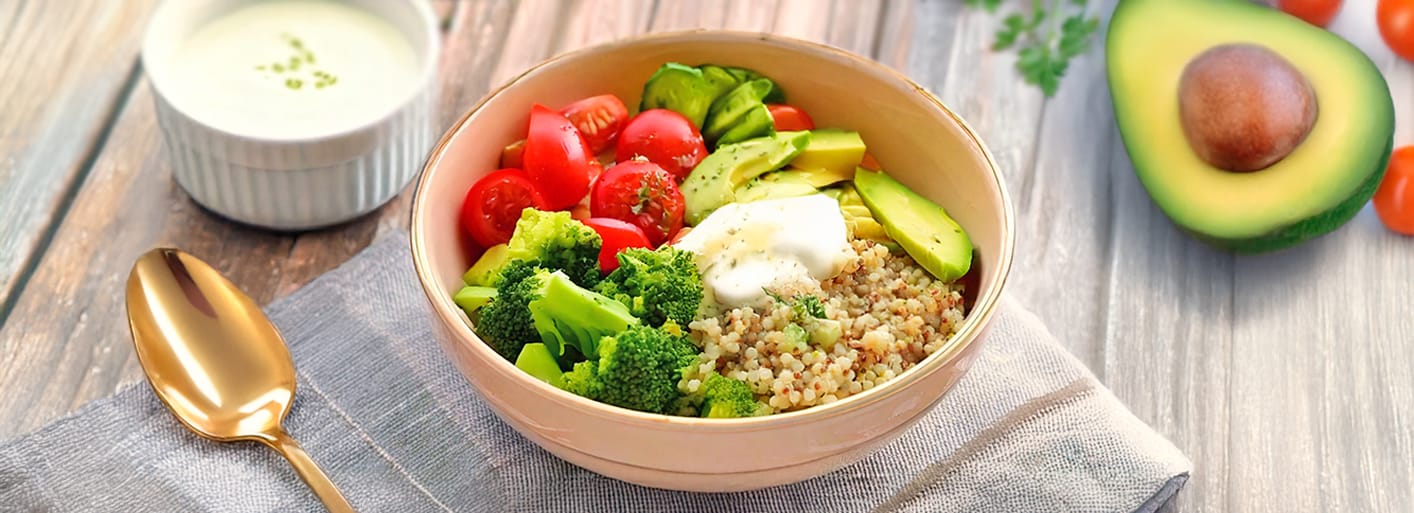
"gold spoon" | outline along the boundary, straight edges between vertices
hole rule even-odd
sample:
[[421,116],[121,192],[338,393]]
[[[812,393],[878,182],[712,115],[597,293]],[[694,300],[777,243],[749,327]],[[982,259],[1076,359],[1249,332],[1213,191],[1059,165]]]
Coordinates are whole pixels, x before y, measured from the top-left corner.
[[160,248],[148,251],[135,262],[127,283],[126,304],[137,356],[157,396],[185,426],[200,435],[219,442],[259,441],[281,454],[332,513],[354,512],[335,486],[300,446],[281,429],[281,422],[290,409],[296,388],[295,369],[283,338],[261,309],[230,281],[200,259],[176,249]]

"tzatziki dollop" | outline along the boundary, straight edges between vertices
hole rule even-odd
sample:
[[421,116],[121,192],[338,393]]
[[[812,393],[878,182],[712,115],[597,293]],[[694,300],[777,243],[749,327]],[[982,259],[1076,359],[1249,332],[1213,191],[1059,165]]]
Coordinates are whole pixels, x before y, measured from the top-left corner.
[[855,254],[849,242],[845,221],[836,200],[822,194],[729,204],[716,210],[688,232],[673,246],[695,253],[705,288],[717,303],[727,307],[751,305],[767,297],[766,290],[793,289],[806,282],[817,284],[838,274]]

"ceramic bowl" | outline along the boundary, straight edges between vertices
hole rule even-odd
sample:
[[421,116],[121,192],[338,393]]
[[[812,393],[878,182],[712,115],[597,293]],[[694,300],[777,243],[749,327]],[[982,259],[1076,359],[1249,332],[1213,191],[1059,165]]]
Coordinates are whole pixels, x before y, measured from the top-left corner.
[[[410,235],[416,273],[427,296],[441,346],[465,377],[503,420],[536,444],[563,459],[597,473],[644,486],[693,491],[741,491],[801,481],[857,461],[910,428],[935,405],[969,368],[992,322],[1010,266],[1014,243],[1012,210],[995,163],[975,132],[920,86],[887,67],[831,47],[770,35],[716,31],[692,31],[645,36],[572,52],[541,63],[488,95],[447,132],[431,155],[415,191]],[[458,209],[472,182],[496,168],[501,147],[524,136],[532,103],[557,107],[586,96],[613,92],[630,105],[637,105],[644,81],[665,61],[730,65],[754,69],[779,82],[791,102],[809,112],[818,125],[858,129],[872,154],[891,175],[941,205],[967,230],[977,248],[966,320],[947,345],[885,385],[831,404],[770,416],[741,419],[696,419],[635,412],[585,399],[536,380],[496,354],[471,329],[467,316],[451,301],[464,272],[475,259],[458,228]]]

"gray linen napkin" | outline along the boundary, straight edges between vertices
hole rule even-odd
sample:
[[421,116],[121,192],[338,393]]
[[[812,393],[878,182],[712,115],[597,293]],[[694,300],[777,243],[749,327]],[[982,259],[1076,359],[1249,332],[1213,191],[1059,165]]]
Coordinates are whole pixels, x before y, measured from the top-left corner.
[[[1036,318],[1008,301],[975,367],[919,425],[863,461],[833,473],[798,484],[745,493],[697,494],[642,488],[593,474],[552,457],[499,421],[444,357],[430,333],[431,324],[411,267],[405,232],[385,237],[345,265],[268,308],[290,343],[301,380],[294,408],[285,425],[361,512],[756,511],[1152,512],[1166,502],[1185,482],[1192,464],[1168,441],[1138,420],[1053,340]],[[320,504],[276,454],[255,444],[217,444],[183,430],[141,382],[27,436],[0,446],[0,511],[147,512],[259,512],[322,511]]]

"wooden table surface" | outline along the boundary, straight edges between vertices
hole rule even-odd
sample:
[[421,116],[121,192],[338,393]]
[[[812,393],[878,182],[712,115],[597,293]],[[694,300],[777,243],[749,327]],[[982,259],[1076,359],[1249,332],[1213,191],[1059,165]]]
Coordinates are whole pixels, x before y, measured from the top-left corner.
[[[1196,463],[1194,475],[1170,510],[1188,512],[1414,511],[1414,246],[1414,241],[1385,232],[1369,208],[1341,230],[1296,249],[1262,256],[1235,256],[1208,248],[1178,233],[1144,194],[1115,131],[1101,43],[1073,63],[1058,95],[1049,99],[1020,81],[1011,55],[987,50],[999,17],[962,6],[961,0],[715,0],[443,1],[436,4],[446,23],[441,124],[447,126],[492,87],[545,57],[581,46],[645,32],[704,26],[766,31],[826,42],[894,66],[929,88],[981,132],[1004,171],[1018,215],[1018,254],[1009,293],[1029,306],[1137,415],[1174,440]],[[140,377],[121,305],[122,286],[134,257],[156,244],[180,246],[213,263],[263,303],[287,294],[407,221],[410,189],[376,213],[339,227],[294,236],[240,227],[204,212],[175,185],[160,151],[149,89],[135,55],[152,0],[0,0],[0,246],[0,439],[22,434]],[[1332,29],[1352,39],[1384,69],[1401,120],[1414,111],[1414,69],[1385,50],[1374,27],[1374,0],[1349,0]],[[1091,0],[1090,10],[1107,18],[1116,0]],[[1414,143],[1414,125],[1400,124],[1395,142]]]

